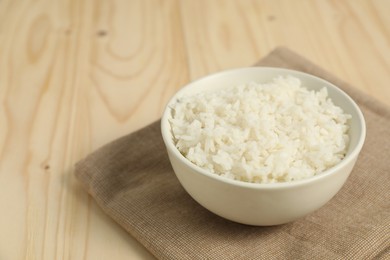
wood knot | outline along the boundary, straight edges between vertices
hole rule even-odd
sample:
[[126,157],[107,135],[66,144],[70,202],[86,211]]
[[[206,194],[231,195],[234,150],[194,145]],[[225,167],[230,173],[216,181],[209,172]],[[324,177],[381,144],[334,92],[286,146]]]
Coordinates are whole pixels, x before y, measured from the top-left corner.
[[271,22],[275,20],[277,18],[273,15],[268,15],[267,18],[267,20]]
[[106,36],[108,32],[105,30],[99,30],[98,32],[97,30],[97,35],[98,37],[102,37]]

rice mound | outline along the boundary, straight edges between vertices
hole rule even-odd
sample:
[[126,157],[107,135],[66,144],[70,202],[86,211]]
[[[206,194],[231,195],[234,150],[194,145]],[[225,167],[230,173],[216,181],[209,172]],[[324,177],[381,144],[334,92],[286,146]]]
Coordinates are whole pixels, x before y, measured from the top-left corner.
[[329,97],[325,87],[318,91],[310,91],[304,87],[299,79],[291,76],[278,76],[270,82],[261,84],[252,82],[216,91],[181,97],[175,101],[172,107],[172,117],[170,121],[174,141],[177,148],[189,161],[210,172],[236,180],[255,183],[265,183],[286,182],[308,178],[324,171],[335,165],[344,158],[349,140],[348,133],[349,127],[347,123],[351,116],[344,113],[340,107],[334,105]]

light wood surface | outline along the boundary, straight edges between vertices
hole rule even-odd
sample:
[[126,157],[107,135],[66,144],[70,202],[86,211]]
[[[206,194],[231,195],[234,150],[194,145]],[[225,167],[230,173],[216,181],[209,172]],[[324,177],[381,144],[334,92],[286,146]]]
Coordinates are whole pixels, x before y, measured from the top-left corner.
[[301,54],[339,77],[383,102],[390,102],[390,0],[342,0],[338,1],[284,0],[270,1],[196,0],[81,1],[75,0],[1,0],[0,5],[0,259],[155,259],[140,244],[103,213],[75,180],[73,169],[75,162],[102,145],[118,137],[131,132],[159,118],[166,102],[175,91],[189,81],[219,70],[252,65],[276,46],[284,45]]

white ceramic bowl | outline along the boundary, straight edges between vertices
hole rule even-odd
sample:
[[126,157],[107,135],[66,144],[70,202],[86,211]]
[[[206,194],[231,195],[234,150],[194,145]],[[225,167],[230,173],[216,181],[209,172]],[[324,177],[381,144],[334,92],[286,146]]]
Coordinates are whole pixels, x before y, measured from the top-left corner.
[[[344,92],[332,84],[317,77],[296,71],[277,68],[252,67],[226,71],[207,76],[189,84],[177,92],[169,102],[163,115],[161,122],[162,134],[174,172],[185,190],[199,203],[212,212],[227,219],[244,224],[265,226],[282,224],[293,221],[318,209],[326,203],[338,192],[345,182],[353,168],[363,145],[366,131],[364,117],[355,102]],[[197,166],[184,157],[174,145],[169,119],[171,115],[170,105],[179,97],[185,94],[192,94],[211,89],[223,88],[250,81],[260,82],[267,82],[280,75],[291,75],[300,79],[307,88],[317,90],[325,86],[328,90],[329,97],[347,113],[352,115],[349,132],[350,142],[346,156],[339,164],[318,175],[306,179],[283,183],[261,184],[243,182],[229,179],[209,172]]]

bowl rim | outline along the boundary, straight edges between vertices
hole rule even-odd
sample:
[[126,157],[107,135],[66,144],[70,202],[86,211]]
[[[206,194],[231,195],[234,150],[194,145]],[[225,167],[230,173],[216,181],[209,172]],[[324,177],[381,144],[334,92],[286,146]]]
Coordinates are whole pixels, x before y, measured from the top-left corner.
[[[164,110],[161,120],[161,132],[166,148],[179,160],[194,171],[207,177],[231,185],[254,189],[279,189],[296,187],[319,181],[332,175],[336,174],[339,170],[347,165],[352,161],[357,158],[364,144],[366,133],[366,126],[364,117],[359,107],[356,103],[348,94],[338,87],[330,82],[314,75],[295,70],[275,67],[243,67],[245,68],[240,68],[225,70],[210,74],[190,82],[178,90],[169,100]],[[168,120],[171,110],[170,106],[177,98],[179,96],[188,89],[192,88],[202,81],[211,79],[214,77],[219,77],[224,74],[243,72],[247,70],[256,70],[266,72],[267,70],[272,71],[276,70],[285,73],[290,73],[294,76],[308,77],[320,82],[321,82],[328,87],[334,88],[337,92],[345,97],[351,104],[358,116],[357,120],[361,129],[356,146],[337,164],[330,168],[316,175],[301,179],[288,182],[264,183],[256,183],[248,182],[232,179],[210,172],[191,162],[177,149],[172,140],[172,135],[169,133],[171,128]]]

